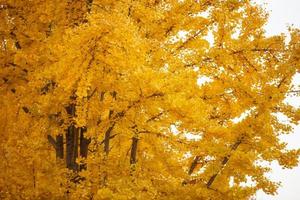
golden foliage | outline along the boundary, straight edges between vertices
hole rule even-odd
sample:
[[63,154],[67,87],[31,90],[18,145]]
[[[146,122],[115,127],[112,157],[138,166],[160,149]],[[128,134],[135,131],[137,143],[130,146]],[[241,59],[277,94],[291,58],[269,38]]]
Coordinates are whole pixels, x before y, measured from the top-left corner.
[[[247,0],[227,0],[171,1],[167,0],[109,1],[98,0],[62,1],[39,0],[31,1],[0,1],[0,61],[1,65],[0,78],[0,131],[0,199],[192,199],[249,199],[259,190],[275,195],[278,184],[271,181],[264,175],[270,170],[262,165],[262,161],[277,161],[282,167],[291,168],[297,165],[300,150],[287,150],[285,144],[279,140],[279,135],[291,133],[293,124],[299,123],[299,111],[283,102],[289,92],[293,76],[300,72],[299,51],[300,30],[290,29],[291,41],[286,45],[284,35],[267,37],[263,28],[267,15],[262,8]],[[289,124],[283,124],[276,116],[279,112],[291,120]],[[209,81],[199,84],[202,78]]]

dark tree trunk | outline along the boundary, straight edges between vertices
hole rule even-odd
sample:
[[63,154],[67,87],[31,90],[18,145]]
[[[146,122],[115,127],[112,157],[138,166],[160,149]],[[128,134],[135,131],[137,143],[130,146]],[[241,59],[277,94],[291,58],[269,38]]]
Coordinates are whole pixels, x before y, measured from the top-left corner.
[[[104,151],[106,155],[108,155],[110,150],[110,144],[111,134],[113,129],[115,125],[115,122],[113,122],[113,123],[108,129],[105,133],[104,144]],[[115,101],[116,98],[116,92],[114,91],[110,93]],[[110,110],[109,113],[109,119],[111,119],[113,112],[113,110]]]
[[138,139],[137,137],[133,137],[132,139],[131,152],[130,159],[130,163],[131,165],[136,164],[137,160],[137,151],[138,143]]
[[78,156],[78,131],[73,124],[68,129],[66,136],[66,147],[67,145],[66,152],[66,160],[67,168],[71,169],[75,171],[78,171],[78,164],[76,163],[76,159]]
[[56,157],[62,159],[64,158],[64,148],[63,139],[63,135],[57,135],[56,138]]
[[[87,158],[88,152],[88,145],[90,144],[91,140],[84,137],[84,132],[85,134],[86,130],[85,128],[79,128],[80,132],[80,157],[85,158]],[[86,169],[86,164],[84,163],[80,165],[80,170]]]
[[106,155],[108,155],[110,150],[110,145],[111,133],[115,125],[115,123],[113,123],[108,129],[105,133],[104,144],[104,151]]
[[[78,159],[78,150],[81,158],[87,158],[88,152],[88,146],[90,143],[90,139],[85,138],[84,133],[86,132],[86,128],[82,127],[76,128],[74,124],[74,122],[71,122],[66,131],[66,154],[65,159],[67,168],[77,172],[78,171],[84,169],[86,169],[86,164],[82,164],[79,166],[76,162],[77,157]],[[49,135],[47,136],[48,140],[56,150],[56,157],[60,159],[64,159],[64,137],[62,134],[56,136],[56,139]],[[66,109],[67,112],[70,118],[76,117],[75,116],[75,104],[70,104]]]
[[63,135],[57,135],[56,137],[56,141],[53,137],[49,135],[47,136],[49,143],[50,141],[50,143],[54,148],[56,152],[56,158],[61,159],[65,158],[64,157],[64,152],[63,139]]
[[[78,164],[76,163],[76,159],[78,156],[78,141],[79,137],[78,134],[78,130],[75,126],[73,122],[72,122],[68,128],[67,130],[66,137],[66,162],[67,168],[71,169],[75,171],[78,171]],[[70,116],[70,117],[74,117],[75,115],[75,104],[72,104],[66,108],[67,112]]]

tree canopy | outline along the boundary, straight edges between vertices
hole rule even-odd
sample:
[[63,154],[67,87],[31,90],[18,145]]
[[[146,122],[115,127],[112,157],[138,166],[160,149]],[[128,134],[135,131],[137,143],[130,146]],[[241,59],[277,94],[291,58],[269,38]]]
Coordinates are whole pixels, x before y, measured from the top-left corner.
[[[63,1],[51,0],[8,0],[0,2],[0,113],[0,199],[174,199],[233,200],[250,199],[259,189],[268,194],[275,194],[279,184],[268,179],[266,173],[271,171],[263,162],[277,161],[284,168],[297,167],[300,150],[288,149],[278,136],[293,132],[292,126],[300,122],[300,110],[285,103],[285,99],[293,87],[292,80],[295,74],[300,72],[300,30],[290,27],[290,41],[283,35],[267,37],[264,28],[267,18],[267,11],[250,0],[128,0],[116,1],[94,0]],[[279,113],[289,118],[289,123],[283,123],[278,117]]]

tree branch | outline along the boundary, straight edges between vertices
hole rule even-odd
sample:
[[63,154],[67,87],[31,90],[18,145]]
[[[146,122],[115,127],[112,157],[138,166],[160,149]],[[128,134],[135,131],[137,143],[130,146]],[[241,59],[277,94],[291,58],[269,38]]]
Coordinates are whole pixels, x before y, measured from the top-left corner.
[[210,187],[214,182],[219,173],[220,173],[228,162],[231,156],[233,151],[235,151],[242,142],[242,141],[244,137],[243,136],[235,142],[232,146],[231,149],[231,153],[223,158],[221,165],[221,166],[217,172],[210,177],[206,185],[208,189],[209,187],[210,189]]
[[55,140],[51,135],[47,135],[47,138],[50,144],[56,149],[57,149],[56,141]]

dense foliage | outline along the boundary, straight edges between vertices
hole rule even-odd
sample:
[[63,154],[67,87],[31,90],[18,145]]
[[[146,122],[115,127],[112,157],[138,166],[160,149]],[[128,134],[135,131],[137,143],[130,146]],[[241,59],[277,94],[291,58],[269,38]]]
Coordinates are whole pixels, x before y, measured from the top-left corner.
[[[279,140],[279,135],[292,133],[292,125],[300,122],[300,110],[283,103],[292,86],[291,80],[295,74],[300,72],[300,31],[290,28],[291,41],[287,44],[284,35],[266,37],[263,27],[267,19],[266,11],[249,0],[124,0],[120,1],[98,0],[24,0],[0,0],[0,132],[0,199],[202,199],[206,200],[249,199],[259,190],[275,195],[278,184],[271,181],[264,175],[270,170],[263,162],[277,161],[282,167],[291,168],[297,165],[300,150],[287,150],[286,145]],[[290,124],[284,124],[276,117],[279,112],[290,119]]]

